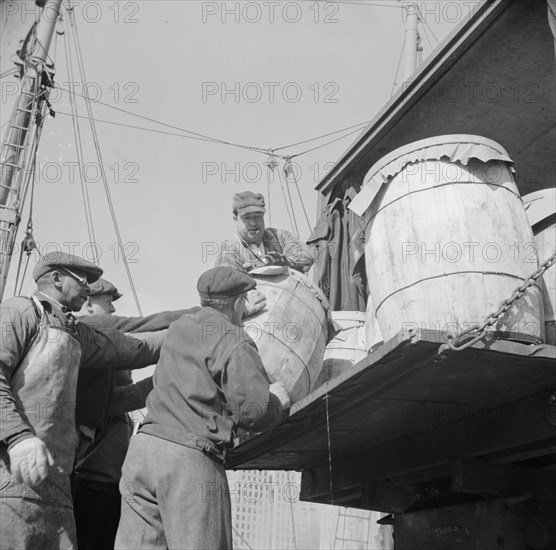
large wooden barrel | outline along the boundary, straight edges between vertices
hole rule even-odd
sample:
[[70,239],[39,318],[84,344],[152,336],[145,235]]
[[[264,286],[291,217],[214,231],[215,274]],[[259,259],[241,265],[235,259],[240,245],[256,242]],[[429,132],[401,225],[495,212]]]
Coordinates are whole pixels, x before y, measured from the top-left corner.
[[337,376],[342,373],[345,369],[367,357],[366,330],[365,322],[366,320],[366,313],[357,311],[334,311],[330,313],[331,319],[338,329],[334,336],[326,346],[322,369],[316,383],[317,387]]
[[[538,252],[539,262],[543,262],[551,256],[556,250],[556,187],[537,191],[523,197],[526,212],[533,231]],[[556,345],[556,265],[552,265],[544,274],[542,278],[543,288],[545,342],[552,345]]]
[[[357,215],[364,215],[366,224],[366,264],[369,288],[379,325],[385,341],[410,328],[439,330],[441,339],[450,334],[458,334],[484,321],[535,269],[538,255],[530,246],[533,236],[512,173],[512,162],[504,148],[491,140],[479,136],[451,135],[422,140],[395,150],[373,166],[366,176],[363,188],[349,206]],[[542,291],[538,283],[512,306],[493,328],[499,337],[529,342],[543,338]]]
[[294,270],[285,268],[284,273],[272,276],[250,273],[257,280],[257,289],[266,295],[267,306],[263,312],[249,318],[245,324],[245,328],[256,344],[267,372],[272,381],[281,381],[289,392],[293,403],[306,396],[314,387],[321,371],[327,336],[327,326],[328,301],[320,289],[306,276]]

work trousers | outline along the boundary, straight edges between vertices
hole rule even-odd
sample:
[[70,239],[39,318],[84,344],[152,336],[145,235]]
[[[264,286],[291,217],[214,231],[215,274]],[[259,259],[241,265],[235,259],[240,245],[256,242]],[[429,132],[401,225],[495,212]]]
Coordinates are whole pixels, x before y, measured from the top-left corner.
[[201,451],[181,445],[147,434],[140,433],[133,437],[124,463],[120,485],[122,496],[122,509],[115,547],[122,550],[157,549],[184,550],[232,550],[231,508],[229,490],[224,467]]
[[99,483],[75,476],[74,483],[74,514],[76,523],[78,547],[79,550],[113,550],[115,539],[120,517],[121,497],[117,483]]

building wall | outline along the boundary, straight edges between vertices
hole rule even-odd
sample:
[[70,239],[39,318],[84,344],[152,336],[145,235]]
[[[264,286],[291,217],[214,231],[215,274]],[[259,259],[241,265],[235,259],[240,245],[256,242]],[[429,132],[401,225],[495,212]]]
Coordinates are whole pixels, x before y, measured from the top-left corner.
[[389,527],[377,525],[376,521],[383,515],[376,512],[311,503],[299,500],[300,484],[300,474],[296,472],[278,471],[240,471],[228,473],[231,500],[234,550],[313,550],[317,549],[330,550],[389,550],[393,548],[391,532]]

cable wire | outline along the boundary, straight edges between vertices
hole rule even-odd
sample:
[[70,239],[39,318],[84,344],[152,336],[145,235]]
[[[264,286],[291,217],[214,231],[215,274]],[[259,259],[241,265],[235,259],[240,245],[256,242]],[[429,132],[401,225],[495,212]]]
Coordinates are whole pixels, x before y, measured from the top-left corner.
[[254,550],[246,540],[238,531],[235,527],[232,526],[232,528],[236,535],[245,543],[249,550]]
[[338,5],[354,5],[372,7],[381,7],[394,8],[399,9],[404,7],[403,5],[387,4],[378,3],[364,2],[344,1],[336,0],[334,3]]
[[[290,224],[292,231],[296,232],[296,226],[295,222],[294,213],[290,210],[291,204],[288,200],[281,175],[278,168],[278,176],[282,191],[284,201],[290,222]],[[289,188],[288,191],[289,194]]]
[[[96,118],[95,119],[96,122],[101,123],[123,127],[145,131],[187,139],[210,142],[215,144],[214,140],[185,135],[167,131],[159,130],[133,125]],[[73,116],[71,113],[60,111],[56,111],[56,115]],[[89,120],[87,116],[80,115],[76,115],[77,118],[81,118]]]
[[421,19],[423,23],[424,27],[426,27],[431,34],[434,39],[435,40],[437,45],[440,43],[439,39],[437,38],[429,24],[422,18]]
[[405,33],[403,42],[395,75],[393,85],[392,84],[391,96],[395,93],[396,89],[396,87],[399,87],[398,82],[397,84],[399,72],[401,65],[402,60],[404,56],[404,53],[407,36],[407,33]]
[[291,166],[291,162],[288,158],[284,167],[284,173],[287,182],[288,180],[288,176],[287,167],[289,162],[290,168],[289,172],[292,176],[295,184],[300,201],[304,214],[308,227],[310,233],[312,229],[306,209],[301,195],[300,190],[297,179],[295,175],[295,170]]
[[360,129],[357,129],[335,139],[320,145],[301,152],[290,156],[289,158],[292,159],[316,150],[336,142],[344,138],[361,131]]
[[334,131],[312,138],[308,139],[288,145],[273,149],[273,151],[278,151],[284,149],[290,148],[295,146],[300,145],[328,137],[335,134],[345,131],[360,127],[369,124],[369,120],[361,123],[354,125],[338,130]]
[[0,80],[9,76],[17,74],[18,70],[17,68],[12,68],[0,74]]
[[[91,106],[89,101],[85,102],[90,122],[91,129],[95,149],[99,163],[99,168],[115,232],[120,252],[124,266],[139,315],[142,316],[142,312],[129,264],[126,259],[123,243],[110,191],[108,184],[101,151]],[[78,66],[83,85],[87,86],[87,81],[84,70],[83,59],[75,17],[73,17],[73,9],[71,6],[68,10],[70,21],[70,27],[72,31],[73,39],[76,49]]]
[[[205,135],[200,133],[189,130],[173,125],[142,115],[114,106],[95,99],[94,103],[129,115],[138,118],[157,124],[196,136],[212,142],[223,144],[265,154],[267,154],[267,148],[261,148],[239,144]],[[76,92],[73,92],[87,101],[91,101],[88,98]],[[56,86],[63,91],[68,92],[68,89],[58,85]]]
[[[93,259],[94,263],[99,264],[99,259],[97,251],[96,240],[90,198],[88,191],[88,186],[85,184],[83,176],[84,164],[84,159],[79,121],[79,116],[77,113],[77,105],[76,98],[70,94],[70,104],[72,120],[72,125],[76,146],[76,151],[79,168],[79,178],[82,194],[88,235],[90,243],[92,243]],[[75,82],[73,68],[69,48],[69,39],[64,39],[64,43],[66,56],[66,66],[71,82]],[[66,21],[66,26],[67,32],[65,36],[69,36],[70,31],[68,18]]]
[[[293,503],[291,499],[289,499],[290,509],[292,528],[293,542],[294,546],[294,550],[297,550],[297,542],[295,526],[294,512],[293,507]],[[290,473],[291,472],[287,471],[287,476],[288,482],[291,486],[292,484],[290,480]]]
[[425,38],[427,41],[428,45],[432,52],[433,49],[434,51],[434,47],[431,40],[429,36],[429,34],[425,25],[422,25],[423,35],[424,33]]

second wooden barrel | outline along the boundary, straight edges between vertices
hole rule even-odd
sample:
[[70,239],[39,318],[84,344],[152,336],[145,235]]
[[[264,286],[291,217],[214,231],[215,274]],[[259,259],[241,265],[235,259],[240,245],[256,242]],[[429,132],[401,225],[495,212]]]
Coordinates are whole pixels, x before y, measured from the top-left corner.
[[[539,262],[544,262],[556,251],[556,187],[537,191],[523,197],[524,202],[529,221],[532,227],[538,252]],[[542,278],[543,288],[545,342],[552,345],[556,345],[556,265],[552,265],[544,274]]]
[[[457,334],[483,322],[535,270],[536,252],[527,247],[534,239],[512,173],[512,161],[502,146],[484,137],[464,135],[452,135],[432,138],[413,143],[396,150],[379,161],[367,174],[363,188],[349,206],[356,214],[364,215],[366,223],[366,263],[369,288],[378,321],[385,341],[410,328],[436,330],[442,339],[450,334]],[[500,337],[535,343],[544,337],[542,291],[537,283],[509,309],[493,328]]]

